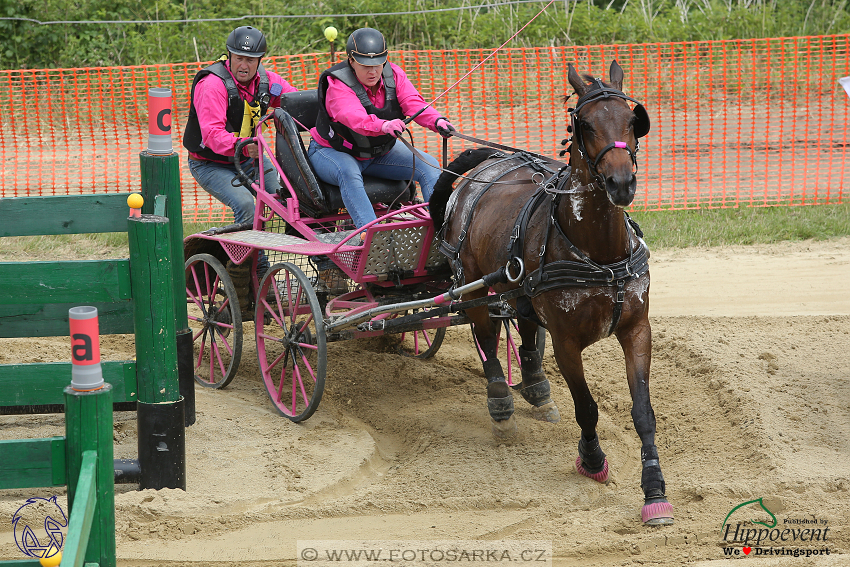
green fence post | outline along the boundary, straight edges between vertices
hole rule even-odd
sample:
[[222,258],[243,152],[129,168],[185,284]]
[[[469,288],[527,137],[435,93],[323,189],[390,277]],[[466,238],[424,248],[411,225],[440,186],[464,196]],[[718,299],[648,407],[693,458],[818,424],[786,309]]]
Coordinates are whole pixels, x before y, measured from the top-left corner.
[[75,506],[74,498],[80,474],[84,451],[94,450],[97,454],[96,475],[96,506],[85,556],[86,562],[97,562],[103,567],[116,567],[116,557],[114,494],[112,385],[104,383],[100,371],[100,357],[97,315],[97,309],[93,307],[76,307],[69,310],[72,345],[72,383],[64,389],[66,438],[66,479],[69,508],[69,518]]
[[173,271],[171,241],[169,234],[169,218],[152,215],[142,215],[138,218],[128,218],[128,231],[136,340],[138,397],[137,411],[140,476],[139,489],[186,488],[185,467],[185,419],[183,399],[179,389],[174,316],[174,295],[171,276]]
[[173,150],[171,139],[171,89],[150,88],[148,96],[149,116],[149,129],[148,148],[140,153],[141,188],[145,203],[141,212],[152,214],[156,195],[166,195],[166,216],[171,221],[170,235],[174,257],[172,276],[179,372],[180,392],[184,399],[186,427],[195,423],[195,407],[192,336],[188,324],[185,275],[183,257],[183,228],[179,157]]

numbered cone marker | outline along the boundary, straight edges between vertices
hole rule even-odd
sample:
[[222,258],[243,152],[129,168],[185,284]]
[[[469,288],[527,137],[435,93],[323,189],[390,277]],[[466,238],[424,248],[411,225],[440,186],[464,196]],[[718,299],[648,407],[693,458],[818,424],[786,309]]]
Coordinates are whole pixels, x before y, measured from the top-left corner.
[[155,154],[173,154],[171,131],[171,113],[172,93],[171,89],[161,88],[149,88],[148,95],[149,121],[148,153]]
[[72,375],[71,388],[78,391],[87,391],[99,389],[105,384],[102,373],[100,352],[98,314],[97,308],[92,306],[82,306],[69,309],[69,314],[72,360]]

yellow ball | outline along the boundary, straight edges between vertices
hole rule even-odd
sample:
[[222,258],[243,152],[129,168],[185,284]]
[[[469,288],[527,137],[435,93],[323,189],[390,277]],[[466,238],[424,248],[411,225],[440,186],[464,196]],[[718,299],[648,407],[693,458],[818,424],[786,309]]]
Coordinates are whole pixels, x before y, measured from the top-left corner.
[[330,27],[325,28],[324,33],[325,36],[328,41],[333,41],[338,37],[338,32],[336,28],[332,26],[328,26]]
[[139,209],[143,207],[144,201],[143,197],[139,194],[135,193],[130,195],[127,199],[127,203],[129,207],[135,209]]
[[39,559],[40,564],[44,567],[56,567],[60,565],[61,561],[62,555],[61,551],[57,551],[55,554],[49,557],[43,557]]

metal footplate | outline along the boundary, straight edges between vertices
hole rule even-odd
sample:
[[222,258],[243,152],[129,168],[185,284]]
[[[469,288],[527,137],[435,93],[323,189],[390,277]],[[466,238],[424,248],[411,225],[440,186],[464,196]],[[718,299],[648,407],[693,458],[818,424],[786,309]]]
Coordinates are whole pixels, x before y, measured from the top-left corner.
[[[424,238],[427,232],[426,226],[399,229],[374,231],[364,270],[365,274],[375,275],[384,280],[390,272],[413,271],[419,267]],[[436,238],[428,249],[428,254],[424,268],[435,268],[447,261],[438,251]]]
[[220,243],[234,262],[239,264],[255,249],[277,250],[281,252],[308,255],[318,255],[328,253],[329,247],[327,243],[309,241],[305,239],[280,233],[250,230],[212,235],[207,236],[202,233],[198,236],[205,236]]

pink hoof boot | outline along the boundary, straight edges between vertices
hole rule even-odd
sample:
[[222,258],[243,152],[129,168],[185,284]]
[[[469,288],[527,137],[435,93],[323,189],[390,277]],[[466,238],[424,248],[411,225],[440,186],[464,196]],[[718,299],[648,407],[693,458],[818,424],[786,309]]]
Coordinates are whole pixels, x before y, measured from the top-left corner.
[[576,467],[579,474],[601,483],[606,483],[608,479],[609,469],[607,458],[604,460],[603,469],[596,473],[590,473],[582,466],[581,457],[578,457],[576,461]]
[[645,504],[642,509],[641,514],[643,523],[649,525],[669,525],[674,523],[673,514],[673,506],[668,502],[656,502],[658,503]]

